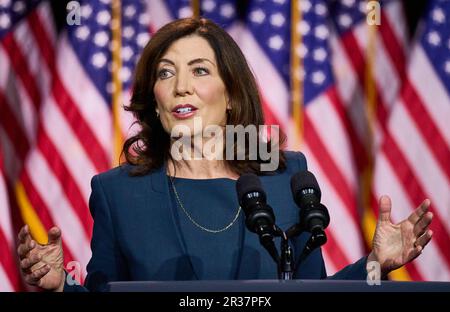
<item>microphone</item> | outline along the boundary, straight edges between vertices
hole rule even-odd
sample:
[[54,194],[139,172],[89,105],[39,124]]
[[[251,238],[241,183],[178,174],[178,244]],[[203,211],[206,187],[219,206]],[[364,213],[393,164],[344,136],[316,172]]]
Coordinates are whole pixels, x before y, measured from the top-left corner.
[[279,259],[278,253],[273,242],[273,238],[277,231],[275,224],[275,216],[271,207],[266,202],[266,195],[263,189],[260,181],[257,175],[251,173],[240,176],[236,183],[236,189],[240,206],[241,206],[244,212],[246,219],[245,223],[248,230],[254,233],[258,234],[260,242],[269,252],[273,259],[278,263]]
[[300,209],[300,222],[299,227],[289,232],[287,236],[298,235],[300,231],[306,231],[312,233],[310,247],[313,248],[320,246],[326,243],[327,239],[324,230],[329,224],[330,220],[329,214],[327,209],[324,205],[320,203],[321,195],[320,188],[314,175],[308,171],[300,171],[291,177],[291,189],[295,202]]

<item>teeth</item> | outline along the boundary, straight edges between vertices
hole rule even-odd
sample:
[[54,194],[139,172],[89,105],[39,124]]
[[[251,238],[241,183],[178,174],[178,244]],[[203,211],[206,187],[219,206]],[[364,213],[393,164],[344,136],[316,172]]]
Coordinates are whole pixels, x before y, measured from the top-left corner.
[[181,108],[177,109],[177,113],[184,114],[189,113],[193,110],[192,109],[191,107],[184,107],[186,108]]

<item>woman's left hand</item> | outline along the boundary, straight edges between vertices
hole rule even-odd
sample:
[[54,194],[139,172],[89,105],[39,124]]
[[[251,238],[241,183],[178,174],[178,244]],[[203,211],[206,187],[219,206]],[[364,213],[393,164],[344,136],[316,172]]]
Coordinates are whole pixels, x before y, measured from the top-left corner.
[[377,261],[380,265],[381,272],[382,276],[386,276],[386,274],[398,268],[411,261],[420,255],[424,247],[428,244],[432,237],[432,232],[429,227],[433,217],[432,213],[428,211],[430,204],[430,200],[426,199],[420,204],[408,218],[397,224],[393,224],[390,217],[391,211],[391,199],[387,196],[381,196],[379,204],[379,216],[372,245],[372,251],[368,257],[368,261]]

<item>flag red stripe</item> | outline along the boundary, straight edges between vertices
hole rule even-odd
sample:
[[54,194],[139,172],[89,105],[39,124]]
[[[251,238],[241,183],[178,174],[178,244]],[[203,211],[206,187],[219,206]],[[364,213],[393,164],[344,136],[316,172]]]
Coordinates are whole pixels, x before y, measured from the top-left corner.
[[441,133],[434,123],[432,118],[427,111],[425,104],[417,93],[414,87],[405,74],[405,57],[396,37],[394,35],[388,19],[386,18],[383,22],[383,27],[380,27],[380,32],[388,52],[394,61],[393,63],[400,77],[404,83],[401,95],[405,103],[409,104],[404,106],[410,113],[417,125],[417,129],[422,133],[424,140],[428,145],[428,149],[432,152],[440,166],[443,173],[445,173],[450,181],[450,151],[446,142]]
[[369,163],[368,154],[367,150],[364,146],[359,138],[348,113],[345,108],[342,100],[337,92],[336,88],[332,88],[326,93],[329,99],[332,106],[339,117],[343,126],[346,131],[346,133],[349,137],[349,141],[351,145],[353,158],[352,161],[354,161],[357,166],[358,172],[361,173],[366,169],[366,167]]
[[18,264],[15,257],[12,256],[16,254],[8,243],[1,227],[0,228],[0,254],[2,255],[0,258],[0,262],[7,276],[15,291],[18,291],[20,288],[20,276]]
[[[52,94],[57,104],[60,108],[68,122],[71,126],[79,141],[84,148],[87,156],[90,158],[96,168],[99,172],[106,171],[109,167],[110,162],[106,152],[102,147],[93,133],[82,115],[78,109],[76,104],[65,88],[59,76],[54,58],[50,59],[44,58],[50,71],[51,76],[53,80],[52,87]],[[30,28],[32,31],[40,50],[41,54],[48,58],[52,56],[53,52],[45,51],[53,48],[47,34],[41,29],[39,21],[39,16],[35,15],[33,19],[30,22]]]
[[318,163],[322,169],[323,172],[327,175],[328,179],[336,191],[336,193],[341,199],[342,203],[344,203],[350,216],[351,216],[355,225],[359,225],[359,218],[357,214],[356,196],[348,184],[342,173],[331,156],[326,147],[323,143],[315,128],[314,124],[309,117],[307,112],[304,119],[305,125],[305,140],[314,154],[316,158],[320,160]]
[[402,82],[406,75],[406,66],[405,62],[406,58],[403,52],[401,45],[397,39],[396,35],[394,33],[389,19],[386,15],[382,9],[381,19],[382,17],[382,25],[378,28],[386,50],[389,55],[391,59],[391,63],[394,67],[396,69],[399,80]]
[[409,80],[406,80],[401,94],[403,101],[408,104],[403,106],[410,114],[416,124],[417,130],[422,134],[424,141],[427,145],[428,148],[432,153],[440,166],[440,171],[447,176],[447,181],[450,181],[450,150],[446,141],[432,119],[427,110],[424,103]]
[[[347,32],[341,39],[345,50],[359,82],[361,90],[365,91],[366,79],[366,62],[364,57],[359,47],[355,37],[352,32]],[[378,86],[377,85],[375,89],[376,99],[376,107],[379,124],[384,134],[387,130],[387,115],[388,117],[387,107],[381,97]]]
[[22,82],[22,85],[29,95],[31,101],[37,111],[39,110],[41,103],[41,95],[39,89],[36,84],[34,75],[30,72],[27,60],[25,58],[19,46],[15,40],[13,36],[13,32],[9,32],[1,41],[8,56],[10,60],[16,76],[19,77]]
[[325,246],[327,253],[333,262],[336,269],[339,270],[343,268],[351,262],[343,251],[339,243],[334,239],[334,235],[330,235],[330,230],[327,230],[327,242]]
[[[25,170],[21,176],[21,181],[26,191],[28,199],[39,217],[41,222],[44,226],[47,231],[51,229],[55,224],[52,218],[49,213],[49,211],[44,202],[35,188],[33,184],[29,178],[28,174]],[[71,235],[63,231],[63,243],[64,261],[65,265],[72,260],[76,260],[72,254],[70,250],[66,245],[64,241],[64,235]],[[64,230],[69,231],[69,228]]]
[[[38,147],[48,164],[49,168],[52,168],[53,173],[59,181],[64,192],[79,218],[87,238],[91,237],[92,227],[92,220],[90,216],[88,207],[77,184],[70,173],[61,157],[51,141],[40,123],[38,130]],[[12,142],[17,142],[15,145],[16,152],[23,162],[29,147],[28,141],[17,122],[8,105],[0,92],[0,104],[3,114],[0,115],[0,121]]]
[[6,97],[0,91],[0,112],[1,110],[0,119],[0,124],[8,136],[15,149],[17,154],[22,162],[23,162],[29,149],[29,144],[27,139],[13,112],[11,110],[10,106],[7,102]]
[[38,131],[39,134],[38,145],[42,153],[48,164],[49,168],[52,168],[53,173],[59,182],[74,211],[78,216],[80,222],[83,226],[84,231],[87,238],[91,238],[92,225],[92,221],[87,204],[78,186],[57,150],[45,132],[41,125]]
[[[396,143],[388,132],[385,136],[385,140],[382,148],[385,156],[390,162],[394,171],[405,190],[405,192],[412,202],[414,204],[418,206],[427,196],[426,195],[413,172],[408,165],[406,160]],[[450,268],[450,253],[448,252],[450,249],[450,235],[444,226],[439,214],[435,210],[433,221],[430,226],[434,233],[433,239],[440,248],[442,255]]]

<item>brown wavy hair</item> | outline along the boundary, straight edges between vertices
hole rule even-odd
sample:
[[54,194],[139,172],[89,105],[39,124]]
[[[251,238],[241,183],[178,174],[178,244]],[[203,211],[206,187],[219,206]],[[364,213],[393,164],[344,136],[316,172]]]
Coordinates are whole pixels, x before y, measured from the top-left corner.
[[[157,77],[157,68],[158,62],[173,42],[187,36],[196,35],[201,37],[207,41],[213,50],[217,61],[220,75],[225,85],[230,101],[231,109],[227,117],[227,125],[264,125],[264,117],[260,98],[255,79],[243,54],[236,43],[229,34],[213,22],[204,18],[186,18],[177,20],[165,25],[155,33],[144,49],[136,67],[131,102],[125,109],[133,113],[140,128],[139,132],[125,141],[122,152],[125,156],[127,162],[135,166],[131,170],[131,175],[143,175],[161,167],[170,157],[170,136],[164,129],[155,112],[156,102],[153,90]],[[227,168],[240,175],[249,172],[261,175],[274,173],[261,171],[260,166],[264,161],[260,159],[250,160],[248,151],[246,151],[244,160],[237,160],[237,156],[233,160],[225,160]],[[285,141],[285,135],[280,132],[279,146],[279,165],[277,171],[283,171],[286,166],[286,162],[282,147]],[[248,136],[245,141],[248,147]],[[233,153],[236,156],[236,146]],[[258,137],[258,143],[262,138]]]

